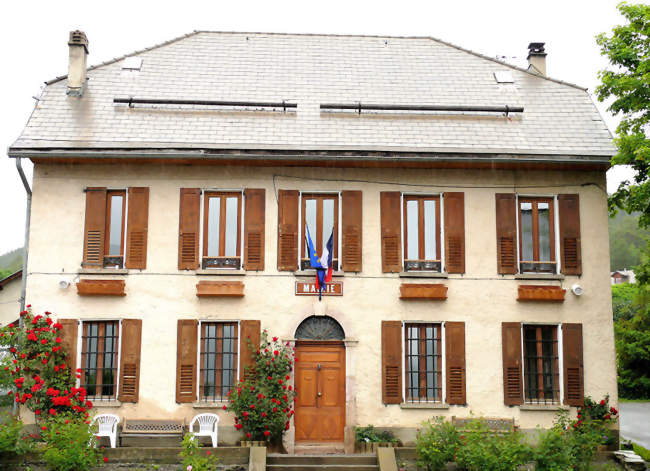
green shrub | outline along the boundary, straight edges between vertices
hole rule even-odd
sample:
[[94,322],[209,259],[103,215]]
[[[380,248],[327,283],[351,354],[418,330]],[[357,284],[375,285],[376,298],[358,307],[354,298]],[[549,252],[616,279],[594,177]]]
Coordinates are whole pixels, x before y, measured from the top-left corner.
[[532,449],[524,440],[523,434],[517,431],[513,432],[499,433],[491,431],[484,421],[478,420],[469,423],[468,430],[461,435],[461,445],[456,454],[456,460],[457,464],[468,471],[515,471],[517,467],[530,461],[532,457]]
[[454,460],[457,451],[460,444],[460,433],[451,422],[445,422],[441,416],[432,421],[426,422],[418,433],[416,441],[416,446],[418,457],[418,465],[423,466],[435,471],[444,469],[446,463]]
[[558,415],[552,428],[542,433],[539,444],[534,453],[538,471],[558,471],[571,470],[586,471],[591,469],[591,464],[599,444],[603,442],[603,435],[604,431],[602,423],[598,420],[586,420],[580,419],[576,421],[569,419],[568,411],[563,410]]
[[646,461],[650,461],[650,450],[647,449],[635,443],[632,444],[634,453],[635,453],[640,456]]
[[377,430],[373,425],[369,425],[365,427],[354,427],[355,433],[355,437],[357,442],[369,442],[373,443],[384,442],[396,442],[398,441],[390,431],[383,431]]
[[50,419],[41,426],[41,435],[45,443],[43,457],[49,468],[55,471],[86,471],[97,465],[100,453],[95,447],[95,438],[88,424],[78,419],[68,419],[61,417]]
[[0,453],[8,453],[23,454],[31,450],[32,446],[32,442],[31,437],[22,434],[23,429],[23,425],[21,421],[15,417],[9,414],[4,414],[0,419]]
[[217,459],[209,450],[202,452],[199,447],[198,439],[192,441],[192,434],[188,433],[183,437],[182,448],[180,455],[183,459],[183,471],[210,471],[215,469],[216,465]]

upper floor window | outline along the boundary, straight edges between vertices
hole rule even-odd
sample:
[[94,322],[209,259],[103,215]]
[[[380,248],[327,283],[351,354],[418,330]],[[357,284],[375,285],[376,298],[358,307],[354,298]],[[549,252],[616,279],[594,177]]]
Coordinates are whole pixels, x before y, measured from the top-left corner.
[[441,251],[440,196],[426,196],[404,195],[403,199],[404,271],[415,270],[441,271]]
[[302,246],[300,257],[300,268],[303,270],[310,268],[309,254],[307,240],[307,227],[315,249],[319,256],[323,254],[323,250],[327,245],[329,238],[332,237],[333,241],[333,270],[338,270],[339,264],[338,249],[339,205],[339,194],[321,194],[303,193],[301,200],[301,209],[302,231],[304,242]]
[[203,202],[203,239],[202,268],[241,268],[241,260],[242,194],[238,192],[227,192],[205,191]]
[[126,206],[126,190],[109,190],[107,192],[106,205],[106,223],[104,249],[104,267],[112,266],[113,267],[122,268],[124,259],[124,245],[125,239],[124,235]]
[[519,237],[520,273],[556,273],[554,202],[553,198],[537,198],[519,197],[518,201],[519,207]]
[[88,396],[97,399],[114,399],[117,393],[118,371],[118,353],[119,321],[82,322],[81,376],[80,385],[86,389]]
[[133,187],[126,189],[86,188],[86,206],[84,236],[83,259],[82,266],[88,268],[127,268],[146,269],[148,218],[148,206],[149,188],[143,187]]

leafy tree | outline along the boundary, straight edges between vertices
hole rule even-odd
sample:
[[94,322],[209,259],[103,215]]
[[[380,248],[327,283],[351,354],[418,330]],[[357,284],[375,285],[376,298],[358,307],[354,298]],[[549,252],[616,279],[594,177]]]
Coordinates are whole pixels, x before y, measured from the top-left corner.
[[628,214],[620,211],[617,215],[609,220],[610,250],[610,269],[613,271],[618,269],[629,268],[640,264],[642,259],[642,250],[650,240],[650,230],[638,227],[638,213],[632,214]]
[[[611,159],[613,165],[630,165],[636,172],[633,182],[624,181],[609,199],[610,214],[615,214],[619,208],[629,213],[640,212],[639,227],[650,228],[650,179],[648,172],[650,165],[650,140],[646,134],[650,120],[650,39],[650,6],[641,4],[635,5],[621,3],[617,9],[629,23],[614,28],[611,36],[601,34],[597,36],[597,42],[601,48],[601,53],[607,56],[614,70],[602,70],[599,75],[602,83],[595,91],[600,101],[614,99],[608,109],[615,115],[621,115],[622,119],[617,129],[616,144],[619,152]],[[647,244],[640,268],[637,271],[637,281],[642,284],[650,284],[650,244]]]

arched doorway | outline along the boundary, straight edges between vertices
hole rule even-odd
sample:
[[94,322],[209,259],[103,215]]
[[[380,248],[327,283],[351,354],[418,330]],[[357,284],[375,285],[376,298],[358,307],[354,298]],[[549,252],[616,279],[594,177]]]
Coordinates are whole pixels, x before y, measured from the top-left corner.
[[345,334],[339,323],[333,318],[326,316],[312,316],[305,319],[296,330],[296,358],[295,385],[297,392],[295,411],[295,440],[302,443],[343,442],[345,423],[345,347],[343,341]]

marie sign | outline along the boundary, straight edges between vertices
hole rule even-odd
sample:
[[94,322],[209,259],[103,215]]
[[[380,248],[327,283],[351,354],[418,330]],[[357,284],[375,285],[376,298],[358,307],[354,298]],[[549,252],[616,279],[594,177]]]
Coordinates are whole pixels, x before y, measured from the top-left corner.
[[[297,281],[295,288],[295,294],[299,296],[301,295],[306,296],[319,296],[319,291],[316,286],[316,282],[301,282]],[[343,296],[343,282],[329,282],[324,285],[322,292],[322,296]]]

